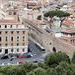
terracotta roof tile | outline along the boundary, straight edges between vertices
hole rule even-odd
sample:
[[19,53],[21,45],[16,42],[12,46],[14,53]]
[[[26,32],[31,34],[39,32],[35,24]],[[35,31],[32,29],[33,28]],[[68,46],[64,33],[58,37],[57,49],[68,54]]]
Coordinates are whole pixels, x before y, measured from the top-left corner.
[[65,20],[64,22],[63,20],[63,24],[67,26],[74,26],[74,22],[71,20]]
[[68,33],[75,33],[75,30],[71,29],[66,29],[68,30],[64,30],[61,32]]

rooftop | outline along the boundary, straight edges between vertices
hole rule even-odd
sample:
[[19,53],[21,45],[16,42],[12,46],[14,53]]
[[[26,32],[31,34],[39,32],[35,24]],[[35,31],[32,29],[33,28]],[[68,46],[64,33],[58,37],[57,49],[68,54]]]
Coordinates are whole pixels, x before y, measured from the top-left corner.
[[20,23],[17,19],[16,17],[11,17],[13,16],[9,17],[9,16],[3,19],[0,19],[0,24],[5,25],[6,24],[10,24],[8,25],[13,24],[20,24]]
[[74,24],[73,20],[69,20],[67,19],[63,21],[63,24],[67,26],[74,26]]

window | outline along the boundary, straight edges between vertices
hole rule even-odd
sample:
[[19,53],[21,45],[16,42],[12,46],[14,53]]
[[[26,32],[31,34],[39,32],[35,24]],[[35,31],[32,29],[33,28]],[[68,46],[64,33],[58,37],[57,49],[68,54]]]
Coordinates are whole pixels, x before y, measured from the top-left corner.
[[0,49],[0,52],[2,52],[2,49]]
[[11,52],[13,52],[13,49],[11,49]]
[[13,43],[11,43],[11,46],[13,46]]
[[2,40],[1,36],[0,38],[0,42]]
[[7,28],[7,25],[5,25],[5,28]]
[[17,41],[19,41],[19,36],[17,36]]
[[25,38],[23,35],[23,42]]
[[19,34],[19,31],[16,32]]
[[13,34],[13,31],[11,31],[11,34]]
[[8,32],[9,31],[5,31],[6,35]]
[[0,45],[1,47],[1,43]]
[[16,15],[16,12],[14,12],[14,15]]
[[23,34],[25,34],[25,31],[23,31]]
[[26,43],[23,43],[23,47],[25,44]]
[[17,52],[19,52],[19,49],[17,49]]
[[12,28],[12,25],[9,27]]
[[23,47],[22,51],[24,52],[25,50]]
[[6,41],[8,41],[8,37],[6,35]]
[[0,33],[1,35],[1,30]]
[[13,41],[13,37],[11,37],[11,41]]
[[19,36],[17,36],[17,39],[19,39]]
[[19,43],[17,43],[17,46],[19,46]]
[[50,46],[52,44],[50,41]]
[[7,44],[6,42],[5,46],[9,45]]
[[9,15],[12,15],[12,12],[9,12]]
[[1,24],[0,27],[1,29]]
[[25,37],[26,36],[23,36],[23,40]]

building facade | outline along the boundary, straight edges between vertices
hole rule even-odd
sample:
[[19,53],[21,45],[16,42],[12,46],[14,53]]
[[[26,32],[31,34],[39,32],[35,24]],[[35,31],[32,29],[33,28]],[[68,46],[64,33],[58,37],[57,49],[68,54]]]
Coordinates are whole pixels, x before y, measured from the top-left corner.
[[0,20],[0,54],[7,54],[14,53],[12,54],[22,53],[26,53],[28,48],[28,29],[24,26],[26,25],[24,25],[19,22],[15,20],[10,20],[12,19],[8,20],[4,19],[6,20]]

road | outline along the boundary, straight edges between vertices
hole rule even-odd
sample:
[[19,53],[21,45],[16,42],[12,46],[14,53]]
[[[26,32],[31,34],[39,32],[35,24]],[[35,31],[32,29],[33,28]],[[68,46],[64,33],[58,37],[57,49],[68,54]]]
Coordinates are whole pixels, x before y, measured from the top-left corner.
[[1,59],[0,62],[0,66],[5,65],[14,64],[18,64],[18,62],[22,61],[26,62],[24,61],[28,62],[32,62],[31,63],[36,60],[39,62],[43,61],[44,60],[43,53],[42,54],[41,49],[36,46],[35,43],[31,42],[29,43],[29,47],[33,56],[34,57],[28,58],[22,58],[24,59],[15,58],[14,60],[10,61],[10,59]]

